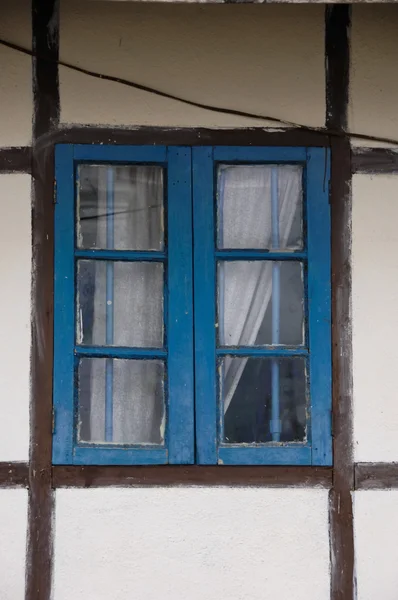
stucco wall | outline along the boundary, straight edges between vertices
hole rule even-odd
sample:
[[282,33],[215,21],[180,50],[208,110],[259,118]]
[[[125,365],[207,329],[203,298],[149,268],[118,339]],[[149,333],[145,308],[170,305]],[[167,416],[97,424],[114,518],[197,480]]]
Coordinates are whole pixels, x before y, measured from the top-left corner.
[[[398,113],[396,109],[398,102],[398,79],[396,75],[396,68],[398,52],[398,6],[395,4],[367,5],[352,6],[350,95],[349,112],[349,127],[352,132],[392,138],[398,141]],[[354,140],[354,145],[373,145],[368,141]]]
[[157,600],[161,597],[177,600],[200,600],[204,598],[224,600],[245,600],[249,598],[261,598],[265,600],[326,600],[329,596],[328,492],[324,490],[229,489],[225,488],[109,489],[59,490],[56,494],[56,516],[54,600],[119,599]]
[[[32,120],[32,85],[31,58],[0,45],[0,146],[10,146],[27,145],[31,143]],[[29,0],[14,0],[10,2],[6,0],[0,0],[0,37],[24,47],[31,48],[31,9]]]
[[352,184],[353,204],[353,221],[352,226],[353,244],[353,355],[354,397],[355,455],[356,461],[398,461],[398,420],[396,346],[398,334],[398,244],[397,226],[398,218],[398,176],[388,175],[354,175]]
[[356,565],[358,600],[396,600],[398,584],[397,555],[396,547],[398,535],[398,491],[363,491],[355,493],[354,502],[356,558]]
[[29,175],[0,175],[0,201],[2,217],[0,221],[0,272],[1,289],[0,300],[0,327],[2,343],[0,345],[0,412],[1,418],[0,453],[0,461],[28,460],[29,436],[29,403],[30,311],[31,263],[31,179]]
[[[133,80],[196,101],[269,115],[313,125],[323,125],[325,111],[324,88],[324,14],[322,6],[265,6],[259,5],[199,6],[113,3],[111,12],[105,2],[86,3],[62,0],[61,4],[60,53],[62,59],[92,70]],[[204,126],[211,127],[261,125],[258,121],[216,114],[125,87],[115,83],[101,81],[61,68],[60,73],[61,105],[61,121],[69,123],[92,123],[118,125]]]
[[25,597],[25,567],[26,545],[27,515],[27,491],[20,489],[0,489],[0,537],[1,541],[0,546],[0,596],[1,600],[23,600]]

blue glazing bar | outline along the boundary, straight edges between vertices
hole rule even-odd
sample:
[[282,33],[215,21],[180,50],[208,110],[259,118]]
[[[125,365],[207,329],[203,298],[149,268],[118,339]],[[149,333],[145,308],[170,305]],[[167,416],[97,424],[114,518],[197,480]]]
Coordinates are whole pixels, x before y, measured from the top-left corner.
[[86,259],[108,260],[115,261],[137,261],[160,262],[166,260],[166,254],[162,252],[150,251],[127,251],[113,250],[109,249],[105,250],[80,249],[75,251],[75,258]]
[[306,148],[300,147],[265,147],[253,146],[249,147],[217,146],[214,149],[214,160],[232,162],[261,163],[263,164],[268,162],[271,164],[287,162],[288,163],[305,163],[306,159]]
[[[218,269],[218,289],[219,301],[217,321],[218,321],[218,340],[220,344],[225,343],[225,324],[224,320],[225,314],[225,271],[224,264],[221,262]],[[218,223],[218,247],[223,248],[224,244],[224,204],[225,182],[225,169],[221,168],[219,172],[218,207],[217,215]],[[224,361],[222,361],[220,367],[220,377],[221,413],[219,437],[224,440],[224,420],[225,416],[224,399],[224,390],[225,368]]]
[[281,358],[301,356],[306,357],[309,355],[308,349],[304,347],[274,346],[260,347],[239,346],[241,347],[224,347],[216,349],[216,355],[219,357],[230,356],[234,356],[274,358]]
[[80,356],[97,358],[102,357],[106,358],[133,359],[164,359],[168,356],[166,350],[158,348],[118,347],[114,346],[110,347],[106,346],[77,346],[74,351],[76,356]]
[[[225,339],[224,322],[225,285],[225,278],[224,265],[221,264],[218,272],[219,278],[218,284],[219,304],[218,322],[219,334],[219,341],[223,344]],[[219,247],[223,248],[224,242],[224,203],[225,181],[225,173],[224,169],[220,169],[220,174],[218,194],[218,229]]]
[[[106,265],[106,345],[113,345],[114,337],[114,263],[110,261]],[[105,441],[110,443],[113,439],[113,358],[106,358],[105,388]],[[110,165],[107,170],[106,203],[106,244],[108,249],[114,249],[114,169]]]
[[249,445],[235,445],[219,447],[219,464],[226,465],[311,465],[311,446],[302,444],[287,444],[281,443],[277,445],[258,445],[250,447]]
[[77,446],[74,450],[72,462],[75,465],[160,465],[168,463],[168,453],[167,449],[163,447],[127,446],[122,447],[108,446],[96,444],[91,446],[85,445],[85,447]]
[[100,145],[88,144],[78,144],[73,146],[74,156],[74,161],[104,161],[124,164],[136,162],[140,164],[146,163],[151,164],[162,163],[166,163],[167,157],[167,148],[164,146],[146,145],[142,146],[138,145],[98,144]]
[[280,251],[276,251],[241,249],[243,250],[225,250],[221,251],[219,250],[214,254],[218,260],[232,261],[235,260],[262,260],[285,261],[305,261],[307,257],[307,253],[302,251],[298,252],[290,251],[286,252]]
[[[279,380],[279,363],[277,359],[272,360],[271,377],[272,394],[271,411],[270,430],[273,441],[280,441],[281,426],[280,415]],[[279,262],[274,262],[272,266],[272,344],[275,345],[279,344],[280,336],[280,266]],[[272,167],[271,172],[271,213],[272,235],[271,234],[272,249],[279,249],[280,245],[279,230],[278,188],[278,167]]]

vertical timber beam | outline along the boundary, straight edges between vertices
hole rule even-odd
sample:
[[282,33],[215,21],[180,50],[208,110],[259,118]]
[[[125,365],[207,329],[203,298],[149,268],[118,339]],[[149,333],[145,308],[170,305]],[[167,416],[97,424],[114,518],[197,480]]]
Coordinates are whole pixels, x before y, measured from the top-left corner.
[[347,130],[347,111],[349,92],[350,38],[351,10],[349,5],[328,5],[325,9],[326,107],[326,127],[339,135],[331,136],[331,211],[332,233],[332,350],[333,372],[333,417],[334,455],[333,486],[329,498],[330,543],[331,567],[331,600],[354,600],[354,548],[352,494],[354,484],[352,392],[352,347],[351,314],[351,151],[349,138],[345,134]]
[[53,497],[51,475],[52,427],[52,371],[53,349],[53,148],[38,150],[40,138],[57,126],[59,117],[58,54],[58,0],[32,0],[32,45],[37,57],[32,59],[33,94],[34,98],[33,131],[33,161],[32,165],[33,185],[32,228],[33,261],[32,266],[32,347],[31,374],[31,437],[30,444],[28,533],[26,587],[26,600],[50,600],[52,568],[52,535]]

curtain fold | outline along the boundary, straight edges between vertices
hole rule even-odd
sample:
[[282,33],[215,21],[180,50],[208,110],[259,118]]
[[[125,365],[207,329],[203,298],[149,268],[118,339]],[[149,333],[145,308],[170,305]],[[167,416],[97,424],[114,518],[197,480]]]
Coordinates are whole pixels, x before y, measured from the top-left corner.
[[[271,168],[278,168],[278,195],[280,250],[296,248],[299,243],[300,233],[297,229],[297,223],[301,221],[300,209],[301,187],[301,168],[292,166],[261,166],[222,166],[219,171],[219,188],[218,206],[219,222],[223,225],[222,246],[228,248],[271,249]],[[248,269],[247,262],[237,261],[233,263],[220,262],[218,269],[219,323],[221,344],[231,346],[255,346],[257,337],[271,299],[272,291],[272,263],[268,261],[253,261]],[[228,409],[248,359],[233,361],[232,356],[224,359],[223,380],[224,415]]]
[[[161,443],[164,427],[163,384],[163,364],[159,361],[115,360],[113,378],[113,442],[121,444]],[[159,264],[136,262],[132,263],[114,263],[113,279],[114,297],[114,346],[159,347],[163,346],[163,267]],[[163,175],[160,167],[140,166],[114,167],[114,236],[116,249],[149,250],[162,250],[163,238]],[[105,359],[91,361],[90,378],[90,441],[104,442],[105,417]],[[91,336],[93,345],[105,343],[106,313],[106,276],[103,262],[89,261],[94,291],[86,301],[91,303],[92,314]],[[94,167],[91,172],[92,184],[97,190],[96,219],[90,219],[92,228],[96,227],[96,231],[90,234],[96,248],[106,248],[107,198],[106,167]]]
[[[219,166],[218,181],[218,227],[219,246],[226,248],[271,248],[271,169],[272,165],[236,166]],[[120,444],[161,443],[164,430],[163,369],[161,361],[116,361],[114,372],[113,409],[113,442]],[[163,246],[163,172],[159,167],[141,166],[114,167],[114,231],[115,249],[160,250]],[[272,291],[272,264],[268,261],[252,262],[250,270],[242,260],[218,264],[219,332],[222,346],[255,345],[270,302]],[[114,346],[162,346],[163,315],[156,298],[163,302],[162,277],[147,268],[148,263],[134,263],[134,278],[128,269],[114,269]],[[78,328],[89,331],[84,343],[103,344],[106,325],[106,280],[102,264],[84,260],[91,265],[84,267],[78,290]],[[93,192],[85,196],[85,216],[78,227],[77,236],[80,247],[106,248],[107,200],[106,166],[88,166],[85,173]],[[278,166],[280,250],[296,248],[301,238],[301,167]],[[90,367],[85,366],[83,386],[88,404],[79,419],[87,420],[78,429],[85,432],[83,441],[103,442],[105,426],[105,359],[90,361]],[[234,361],[227,356],[224,362],[223,377],[224,413],[228,410],[246,364],[246,360]]]

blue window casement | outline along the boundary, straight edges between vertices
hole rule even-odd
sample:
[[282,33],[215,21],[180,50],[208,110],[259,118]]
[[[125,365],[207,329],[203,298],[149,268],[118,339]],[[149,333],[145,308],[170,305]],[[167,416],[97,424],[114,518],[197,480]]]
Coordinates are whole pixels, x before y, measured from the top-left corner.
[[58,145],[56,153],[54,348],[54,413],[53,464],[143,464],[332,465],[331,400],[331,369],[329,151],[322,148],[200,147]]

